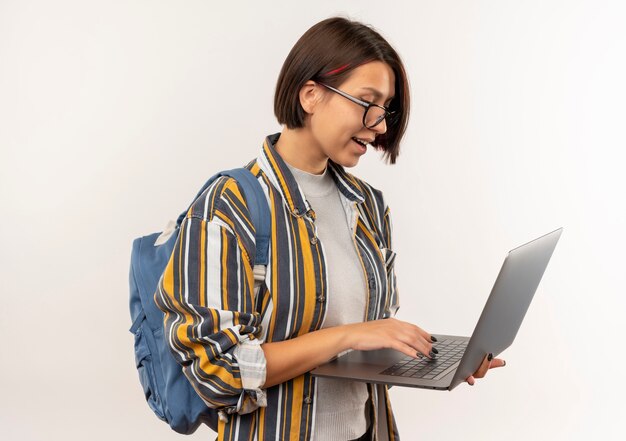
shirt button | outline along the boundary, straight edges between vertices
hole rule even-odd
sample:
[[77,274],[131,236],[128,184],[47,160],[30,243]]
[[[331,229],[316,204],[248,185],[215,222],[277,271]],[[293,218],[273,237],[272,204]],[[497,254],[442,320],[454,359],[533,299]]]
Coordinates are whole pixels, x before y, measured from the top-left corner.
[[311,243],[315,245],[316,243],[317,245],[318,240],[319,239],[315,236],[313,236],[310,240]]
[[304,398],[304,402],[308,405],[310,405],[312,402],[312,398],[309,396],[308,396]]
[[325,301],[325,296],[323,295],[319,295],[317,298],[318,302],[322,303],[323,302]]

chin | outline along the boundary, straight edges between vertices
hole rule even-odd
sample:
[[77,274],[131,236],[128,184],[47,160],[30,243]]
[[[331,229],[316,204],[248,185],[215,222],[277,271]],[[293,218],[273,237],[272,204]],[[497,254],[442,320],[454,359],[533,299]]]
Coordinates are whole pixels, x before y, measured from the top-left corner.
[[362,155],[356,154],[350,151],[341,151],[336,154],[328,157],[333,162],[345,168],[349,168],[353,167],[357,165]]
[[354,167],[358,164],[359,160],[359,158],[355,158],[357,159],[338,161],[333,161],[336,163],[340,165],[345,168],[350,168]]

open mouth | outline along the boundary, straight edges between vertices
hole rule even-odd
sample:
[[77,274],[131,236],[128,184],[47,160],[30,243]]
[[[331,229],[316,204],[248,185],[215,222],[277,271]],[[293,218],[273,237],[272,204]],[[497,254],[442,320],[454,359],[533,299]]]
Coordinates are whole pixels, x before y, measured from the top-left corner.
[[366,151],[367,149],[368,144],[364,141],[354,137],[350,139],[352,139],[363,151]]

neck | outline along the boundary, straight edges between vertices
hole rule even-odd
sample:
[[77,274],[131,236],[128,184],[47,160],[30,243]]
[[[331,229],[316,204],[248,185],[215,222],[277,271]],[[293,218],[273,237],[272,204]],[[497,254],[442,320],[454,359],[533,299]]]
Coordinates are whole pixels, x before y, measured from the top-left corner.
[[284,161],[296,168],[312,174],[322,174],[327,166],[328,157],[322,153],[320,149],[316,147],[316,142],[305,128],[292,129],[284,128],[278,140],[275,145],[276,150]]

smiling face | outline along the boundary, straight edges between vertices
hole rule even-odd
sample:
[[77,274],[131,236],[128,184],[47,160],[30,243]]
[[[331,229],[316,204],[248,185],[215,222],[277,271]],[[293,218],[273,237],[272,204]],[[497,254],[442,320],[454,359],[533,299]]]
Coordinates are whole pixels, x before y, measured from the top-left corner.
[[[385,119],[371,130],[363,126],[363,116],[365,108],[336,93],[311,81],[303,87],[300,96],[303,107],[307,113],[305,125],[309,132],[311,153],[317,160],[329,158],[334,162],[346,167],[354,167],[362,155],[366,153],[366,148],[354,139],[373,143],[376,136],[385,132],[387,128]],[[378,61],[373,61],[354,69],[347,79],[336,88],[358,99],[387,107],[394,96],[395,75],[392,69],[385,63]]]

